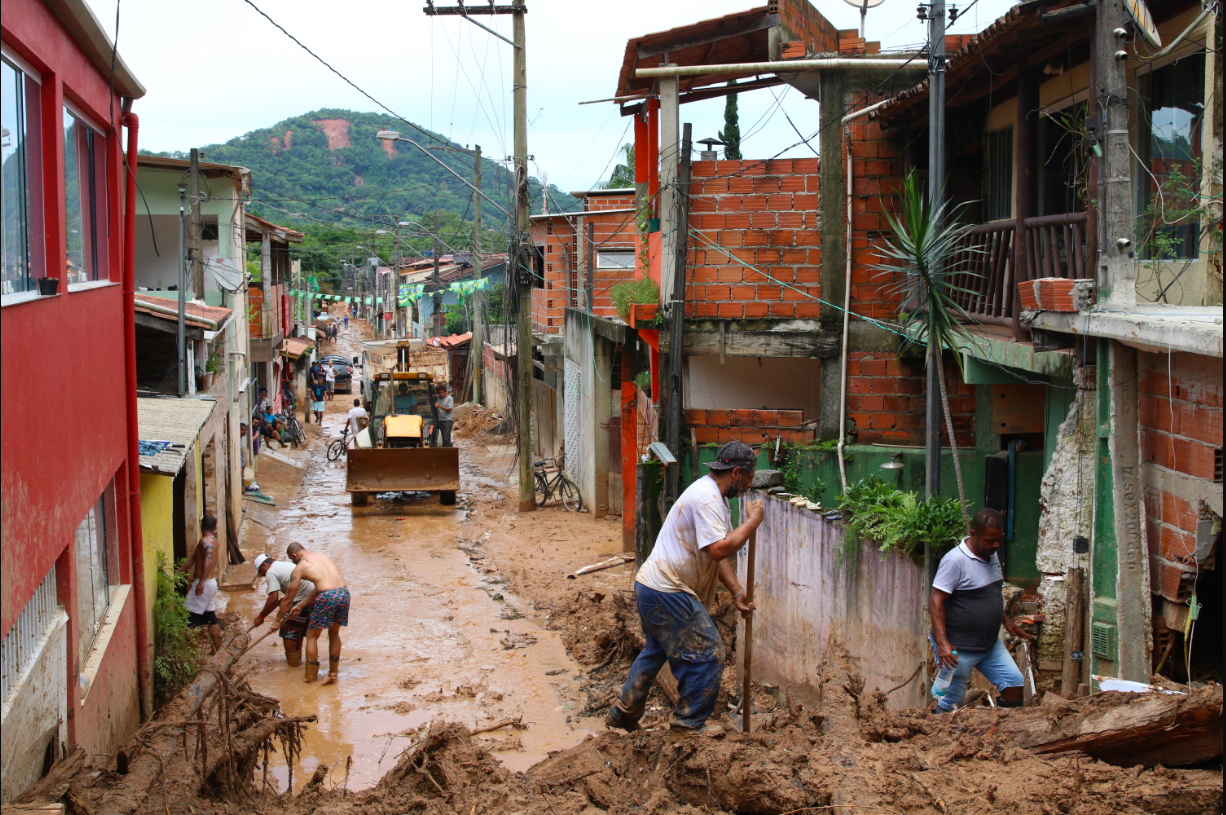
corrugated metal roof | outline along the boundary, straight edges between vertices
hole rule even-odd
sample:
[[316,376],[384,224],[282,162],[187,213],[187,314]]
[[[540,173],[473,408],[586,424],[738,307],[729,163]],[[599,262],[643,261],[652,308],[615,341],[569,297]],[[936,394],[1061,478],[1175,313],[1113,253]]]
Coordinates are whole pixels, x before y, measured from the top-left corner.
[[[223,325],[232,314],[232,310],[222,307],[216,307],[187,302],[185,306],[185,321],[191,325],[208,329],[208,324],[199,320],[194,320],[193,317],[202,317],[219,325]],[[173,316],[142,307],[142,302],[152,303],[166,308],[177,309],[178,305],[177,297],[163,297],[137,291],[134,295],[134,306],[136,310],[154,317],[172,322],[177,322],[177,316]]]
[[211,399],[141,397],[138,401],[138,424],[139,436],[142,441],[160,441],[183,446],[166,448],[153,455],[139,455],[140,470],[173,477],[182,469],[203,426],[209,419],[217,404]]

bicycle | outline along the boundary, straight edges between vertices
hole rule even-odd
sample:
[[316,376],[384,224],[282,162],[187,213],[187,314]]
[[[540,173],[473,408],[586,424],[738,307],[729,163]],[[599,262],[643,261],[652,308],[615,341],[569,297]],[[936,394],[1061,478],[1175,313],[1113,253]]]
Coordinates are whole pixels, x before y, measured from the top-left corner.
[[563,467],[555,457],[534,462],[535,491],[537,506],[541,507],[556,496],[559,497],[566,511],[582,511],[582,497],[578,487],[566,474]]
[[350,432],[350,427],[348,422],[345,423],[341,438],[332,441],[329,445],[327,452],[327,457],[329,461],[335,461],[345,454],[353,438]]
[[285,426],[285,431],[282,438],[287,437],[292,446],[305,445],[307,440],[304,429],[296,416],[296,412],[291,408],[282,413],[281,418]]

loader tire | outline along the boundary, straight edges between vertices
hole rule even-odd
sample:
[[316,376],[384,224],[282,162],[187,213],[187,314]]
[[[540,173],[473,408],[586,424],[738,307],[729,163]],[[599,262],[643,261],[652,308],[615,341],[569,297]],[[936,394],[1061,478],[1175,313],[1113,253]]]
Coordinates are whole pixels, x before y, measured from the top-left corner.
[[440,504],[446,506],[452,506],[456,504],[457,497],[456,496],[456,492],[452,491],[442,491],[440,494]]
[[351,492],[352,505],[356,507],[362,507],[367,505],[369,500],[369,494],[365,492]]

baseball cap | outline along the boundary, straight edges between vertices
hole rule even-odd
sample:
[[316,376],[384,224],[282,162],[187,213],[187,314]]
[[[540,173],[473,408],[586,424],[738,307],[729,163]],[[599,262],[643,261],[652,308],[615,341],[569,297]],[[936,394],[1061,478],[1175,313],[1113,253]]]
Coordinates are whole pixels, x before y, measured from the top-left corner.
[[705,463],[707,467],[715,471],[724,471],[731,470],[737,467],[747,468],[756,466],[757,455],[751,446],[741,441],[730,441],[720,448],[714,461]]
[[271,558],[266,554],[261,554],[256,557],[254,564],[255,568],[258,573],[259,568],[267,561]]

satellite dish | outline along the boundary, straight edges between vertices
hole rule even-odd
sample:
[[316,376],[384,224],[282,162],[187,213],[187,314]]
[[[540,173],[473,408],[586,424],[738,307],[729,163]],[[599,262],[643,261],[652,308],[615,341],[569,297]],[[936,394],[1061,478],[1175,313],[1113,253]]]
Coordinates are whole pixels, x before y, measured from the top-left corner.
[[1160,35],[1153,21],[1152,16],[1144,0],[1125,0],[1125,6],[1146,40],[1155,48],[1161,47]]
[[847,4],[860,9],[861,22],[860,31],[861,38],[865,38],[865,21],[868,8],[874,8],[883,4],[884,0],[844,0]]

